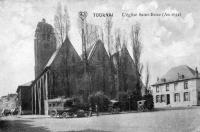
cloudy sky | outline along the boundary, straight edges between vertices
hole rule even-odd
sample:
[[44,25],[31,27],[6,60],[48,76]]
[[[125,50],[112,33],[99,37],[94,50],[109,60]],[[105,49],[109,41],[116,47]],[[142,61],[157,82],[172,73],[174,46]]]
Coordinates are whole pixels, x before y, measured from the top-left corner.
[[[77,51],[80,53],[81,49],[80,36],[77,27],[77,23],[78,11],[83,10],[88,12],[88,16],[87,18],[88,22],[103,26],[105,18],[97,18],[93,17],[93,13],[99,13],[112,12],[114,16],[113,20],[114,24],[114,28],[120,28],[125,32],[124,36],[129,37],[129,32],[130,28],[136,21],[140,23],[142,31],[141,36],[141,40],[143,45],[142,60],[143,64],[149,63],[151,72],[151,83],[155,82],[156,78],[161,76],[171,67],[179,65],[188,65],[193,68],[197,67],[200,68],[200,2],[197,0],[172,0],[152,0],[123,0],[119,1],[115,0],[67,0],[61,1],[62,5],[66,4],[69,12],[71,23],[70,38]],[[0,80],[0,96],[15,92],[18,85],[28,82],[34,79],[34,33],[37,23],[43,18],[45,18],[47,22],[53,25],[53,20],[57,4],[58,1],[54,0],[9,0],[0,0],[0,65],[1,69]],[[129,13],[161,13],[165,12],[170,14],[175,13],[181,13],[181,16],[176,17],[172,16],[164,17],[139,17],[141,16],[133,17],[122,17],[122,12]]]

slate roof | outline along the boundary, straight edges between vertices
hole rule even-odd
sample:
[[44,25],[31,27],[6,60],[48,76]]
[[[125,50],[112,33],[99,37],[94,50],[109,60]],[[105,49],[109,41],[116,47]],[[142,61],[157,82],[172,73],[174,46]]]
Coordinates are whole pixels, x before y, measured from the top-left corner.
[[31,82],[28,82],[24,84],[18,86],[17,91],[18,92],[21,87],[30,87],[33,83],[33,81],[29,81]]
[[56,50],[52,55],[44,68],[44,69],[51,66],[51,65],[55,59],[59,52],[62,48],[64,44],[72,47],[74,49],[75,53],[76,51],[70,41],[69,38],[66,38],[63,44],[56,49]]
[[[96,41],[96,43],[92,46],[92,50],[91,48],[90,52],[88,56],[88,60],[89,59],[94,55],[95,51],[96,50],[98,45],[102,44],[103,46],[103,42],[100,40]],[[104,46],[104,48],[105,48],[105,47]],[[106,51],[106,53],[107,53],[107,52]]]
[[[183,78],[181,78],[182,80],[195,78],[196,76],[196,71],[189,67],[190,66],[185,65],[181,65],[176,67],[171,68],[168,72],[159,79],[156,84],[158,84],[166,82],[171,82],[180,80],[181,79],[177,77],[179,76],[182,76],[183,74]],[[162,80],[165,79],[165,81]]]
[[33,82],[34,81],[29,81],[31,82],[28,82],[24,84],[20,85],[21,86],[31,86]]
[[57,55],[61,47],[61,46],[57,49],[56,50],[52,55],[46,65],[45,68],[50,66],[53,62]]

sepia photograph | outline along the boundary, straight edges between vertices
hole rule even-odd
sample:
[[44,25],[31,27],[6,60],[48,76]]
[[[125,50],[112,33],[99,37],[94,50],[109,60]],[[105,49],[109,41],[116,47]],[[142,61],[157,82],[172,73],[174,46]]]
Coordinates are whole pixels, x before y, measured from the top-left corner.
[[0,0],[0,102],[0,132],[200,132],[200,72],[200,28],[200,0],[154,0]]

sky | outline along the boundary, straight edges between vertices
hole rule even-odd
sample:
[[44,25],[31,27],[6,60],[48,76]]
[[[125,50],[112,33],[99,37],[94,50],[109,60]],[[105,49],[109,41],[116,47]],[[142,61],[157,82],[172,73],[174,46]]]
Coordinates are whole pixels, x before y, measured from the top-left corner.
[[[147,62],[150,67],[151,83],[155,82],[157,77],[160,77],[168,71],[172,67],[180,65],[187,65],[193,68],[197,67],[200,68],[200,7],[200,1],[196,0],[147,0],[69,0],[14,0],[0,0],[0,67],[1,71],[0,78],[0,96],[16,92],[17,87],[34,79],[34,35],[37,23],[45,18],[46,22],[53,25],[54,16],[56,11],[57,3],[60,1],[63,5],[67,5],[71,23],[71,26],[69,36],[72,43],[79,54],[81,53],[81,39],[77,24],[78,14],[79,11],[87,11],[88,13],[87,21],[97,25],[104,26],[105,17],[94,17],[92,13],[103,13],[110,12],[114,14],[113,21],[113,30],[119,28],[123,31],[122,34],[129,39],[131,26],[138,22],[141,24],[141,34],[140,39],[142,43],[142,55],[141,62],[146,66]],[[122,17],[122,13],[133,13],[137,14],[142,13],[152,13],[165,13],[170,14],[177,13],[181,13],[181,16],[144,16]],[[131,54],[131,48],[129,43],[128,48]],[[144,69],[143,80],[145,76],[145,71]]]

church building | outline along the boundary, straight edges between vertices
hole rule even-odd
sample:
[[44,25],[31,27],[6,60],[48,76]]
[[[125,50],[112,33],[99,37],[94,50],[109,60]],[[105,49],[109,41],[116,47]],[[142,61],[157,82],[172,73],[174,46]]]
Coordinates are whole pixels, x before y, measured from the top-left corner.
[[[111,99],[117,98],[117,95],[121,92],[127,92],[134,91],[136,84],[136,76],[133,61],[125,45],[122,48],[120,52],[112,55],[110,62],[110,57],[107,52],[105,48],[103,40],[97,40],[88,47],[86,48],[86,52],[79,56],[69,38],[67,37],[61,46],[57,47],[55,34],[52,26],[43,20],[38,23],[35,33],[35,50],[35,79],[30,86],[31,88],[32,106],[31,106],[33,114],[48,114],[48,100],[60,97],[78,97],[84,102],[88,100],[88,96],[96,92],[101,91]],[[123,75],[119,77],[117,73],[115,61],[117,59],[124,63],[123,64],[120,71],[121,73],[123,70]],[[87,55],[87,62],[85,62],[84,58],[83,54]],[[116,74],[114,76],[114,83],[113,81],[112,74]],[[111,71],[113,67],[115,70]],[[113,87],[113,83],[116,85]]]

